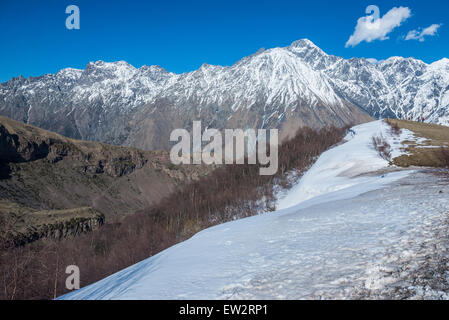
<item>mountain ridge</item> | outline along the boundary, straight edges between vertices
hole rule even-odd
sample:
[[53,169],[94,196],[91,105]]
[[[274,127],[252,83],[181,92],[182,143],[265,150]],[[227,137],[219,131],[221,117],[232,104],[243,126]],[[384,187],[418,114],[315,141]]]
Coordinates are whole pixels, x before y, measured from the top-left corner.
[[375,118],[389,117],[418,119],[423,116],[430,122],[449,125],[449,59],[442,59],[431,64],[412,58],[393,57],[375,64],[364,58],[346,59],[326,53],[308,39],[301,39],[284,48],[262,49],[251,55],[241,59],[231,66],[219,66],[204,64],[198,69],[191,72],[179,74],[172,73],[158,66],[144,66],[136,68],[124,61],[110,62],[98,61],[89,63],[84,70],[69,68],[63,69],[56,73],[33,78],[17,77],[0,85],[0,114],[78,139],[97,141],[146,149],[166,149],[170,148],[169,133],[176,128],[190,128],[192,120],[203,120],[209,127],[222,128],[277,128],[281,130],[281,139],[290,136],[301,126],[321,127],[327,125],[340,126],[365,122]]

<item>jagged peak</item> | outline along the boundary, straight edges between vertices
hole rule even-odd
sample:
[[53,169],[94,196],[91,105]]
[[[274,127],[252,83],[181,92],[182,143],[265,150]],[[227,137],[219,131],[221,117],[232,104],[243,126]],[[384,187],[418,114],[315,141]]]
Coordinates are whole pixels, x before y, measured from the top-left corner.
[[136,68],[127,62],[123,60],[116,61],[110,62],[106,62],[102,60],[99,60],[94,62],[89,62],[87,66],[85,67],[87,68],[85,69],[94,67],[95,68],[107,68],[124,67],[126,68],[135,70]]
[[144,65],[137,69],[140,74],[154,74],[173,75],[175,74],[168,71],[164,68],[158,65],[154,65],[148,66],[149,65]]
[[389,64],[394,63],[401,62],[405,60],[406,60],[406,58],[399,56],[392,56],[384,60],[384,64]]
[[96,80],[100,80],[104,77],[105,78],[111,79],[116,77],[120,79],[128,79],[132,77],[136,74],[137,70],[136,68],[125,61],[107,62],[100,60],[93,62],[89,62],[82,74],[83,78],[86,76],[90,78],[94,77]]
[[308,56],[315,60],[319,57],[330,57],[322,49],[317,46],[311,41],[308,39],[302,39],[294,42],[288,47],[286,49],[294,53],[305,60]]
[[443,58],[439,60],[432,63],[431,66],[436,67],[447,67],[445,68],[449,67],[449,59],[447,58]]
[[139,69],[146,70],[155,70],[168,72],[167,70],[162,67],[158,65],[153,65],[147,66],[149,65],[144,65],[139,68]]
[[78,77],[82,74],[83,70],[82,69],[70,68],[63,68],[65,69],[61,69],[56,75],[61,76]]
[[315,45],[312,41],[306,38],[298,40],[297,40],[293,42],[290,46],[291,47],[296,47],[296,48],[300,47],[317,48],[319,49],[319,47]]
[[384,64],[389,64],[405,62],[414,63],[427,64],[421,60],[411,57],[392,56],[392,57],[387,58],[386,60],[381,61],[383,65]]

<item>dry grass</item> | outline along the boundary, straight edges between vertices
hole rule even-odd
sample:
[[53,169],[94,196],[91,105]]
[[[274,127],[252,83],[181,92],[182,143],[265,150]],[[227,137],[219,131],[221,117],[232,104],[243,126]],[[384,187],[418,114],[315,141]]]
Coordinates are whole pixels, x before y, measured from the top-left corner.
[[444,167],[449,168],[449,148],[441,148],[439,152],[439,155]]
[[391,129],[391,132],[395,135],[400,135],[402,131],[402,130],[398,124],[398,123],[393,121],[390,119],[386,119],[386,123],[390,125]]
[[416,138],[423,138],[425,140],[418,144],[414,141],[402,141],[406,148],[404,148],[408,155],[403,155],[394,159],[393,158],[393,163],[398,166],[404,167],[415,166],[438,167],[449,167],[447,156],[449,148],[449,127],[433,124],[422,123],[411,121],[389,119],[387,122],[391,125],[402,129],[406,129],[414,132]]

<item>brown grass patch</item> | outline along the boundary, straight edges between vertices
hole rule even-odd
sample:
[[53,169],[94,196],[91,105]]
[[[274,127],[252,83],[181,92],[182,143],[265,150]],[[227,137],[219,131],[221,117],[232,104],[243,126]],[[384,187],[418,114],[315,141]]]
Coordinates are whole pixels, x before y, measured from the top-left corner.
[[397,122],[394,122],[390,119],[386,119],[386,123],[389,125],[390,125],[392,133],[395,135],[400,135],[402,130],[398,124]]
[[444,167],[449,168],[449,148],[441,148],[439,151],[439,153],[440,159]]
[[449,127],[433,124],[422,123],[411,121],[392,119],[388,119],[386,122],[395,127],[397,126],[401,129],[406,129],[414,132],[416,138],[422,138],[426,140],[419,144],[412,141],[403,141],[404,148],[408,155],[403,155],[392,160],[394,164],[401,167],[417,166],[436,167],[447,167],[446,159],[445,155],[449,146]]

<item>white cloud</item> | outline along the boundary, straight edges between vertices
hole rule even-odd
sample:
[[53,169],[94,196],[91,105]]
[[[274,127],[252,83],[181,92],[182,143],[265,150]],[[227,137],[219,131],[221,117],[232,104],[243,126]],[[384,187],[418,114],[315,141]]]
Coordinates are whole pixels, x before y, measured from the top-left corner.
[[425,36],[435,36],[438,30],[441,26],[443,24],[432,24],[432,25],[426,28],[421,31],[413,30],[409,31],[406,37],[405,36],[405,40],[417,40],[421,42],[425,41]]
[[377,64],[379,61],[377,59],[373,58],[366,58],[367,61],[372,64]]
[[346,47],[355,46],[364,41],[369,42],[376,40],[384,40],[389,39],[388,34],[398,27],[411,16],[411,10],[407,7],[394,7],[381,18],[375,19],[374,15],[366,16],[359,18],[354,32],[350,37],[346,44]]

